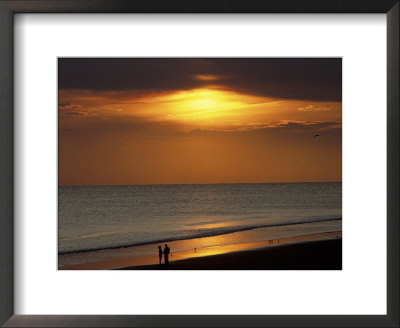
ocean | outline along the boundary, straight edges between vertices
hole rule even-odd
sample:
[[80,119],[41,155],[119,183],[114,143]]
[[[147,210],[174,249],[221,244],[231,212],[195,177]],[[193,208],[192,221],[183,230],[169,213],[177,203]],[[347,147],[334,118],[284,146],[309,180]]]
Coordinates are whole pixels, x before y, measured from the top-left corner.
[[[97,256],[86,256],[90,254],[104,254],[105,250],[130,249],[134,251],[128,255],[151,255],[158,244],[173,243],[175,252],[188,250],[194,247],[203,248],[234,243],[252,242],[271,239],[287,238],[321,233],[341,231],[342,220],[342,183],[259,183],[255,184],[208,184],[174,185],[96,186],[59,187],[58,200],[58,253],[62,260],[59,266],[75,264],[99,260]],[[71,262],[66,255],[79,253],[87,255],[71,257],[75,260]]]

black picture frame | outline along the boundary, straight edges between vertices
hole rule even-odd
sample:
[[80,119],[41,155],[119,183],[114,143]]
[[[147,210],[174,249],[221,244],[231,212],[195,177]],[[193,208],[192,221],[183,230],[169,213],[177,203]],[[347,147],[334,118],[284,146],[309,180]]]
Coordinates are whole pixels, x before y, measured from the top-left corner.
[[[0,324],[6,327],[396,327],[399,323],[399,156],[399,0],[212,0],[30,0],[26,1],[14,0],[0,0],[0,235]],[[137,315],[128,316],[94,315],[14,315],[13,224],[14,161],[13,80],[13,16],[18,13],[384,13],[387,17],[387,248],[387,315],[267,315],[235,316],[213,315],[161,315],[157,316]]]

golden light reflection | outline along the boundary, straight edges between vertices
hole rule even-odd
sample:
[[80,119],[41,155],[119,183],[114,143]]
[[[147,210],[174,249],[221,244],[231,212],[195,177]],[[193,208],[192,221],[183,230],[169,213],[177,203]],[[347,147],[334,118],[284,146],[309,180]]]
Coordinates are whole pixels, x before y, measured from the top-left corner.
[[[197,229],[195,230],[204,229],[220,228],[225,227],[235,226],[238,224],[235,222],[217,222],[215,223],[209,223],[194,225],[188,226],[192,229]],[[187,226],[182,226],[182,229],[186,229],[189,227]]]
[[[308,241],[341,238],[343,233],[337,230],[336,232],[318,233],[311,235],[307,235],[276,239],[264,240],[252,242],[240,242],[232,243],[228,235],[223,235],[212,237],[201,238],[200,240],[196,240],[196,247],[188,250],[172,252],[170,255],[170,261],[173,266],[173,262],[186,259],[204,257],[223,254],[254,249],[264,247],[272,247],[286,244]],[[152,256],[145,256],[121,258],[116,260],[96,262],[76,265],[69,265],[58,268],[61,270],[92,270],[118,268],[133,266],[149,265],[158,263],[158,255]],[[214,237],[220,243],[213,246],[208,246]],[[181,243],[181,240],[176,242],[168,242],[169,246],[173,249],[176,243]],[[116,252],[119,250],[109,250],[109,252]],[[81,256],[80,253],[71,255]],[[226,236],[226,243],[222,242]],[[186,242],[193,242],[193,240],[189,240]]]

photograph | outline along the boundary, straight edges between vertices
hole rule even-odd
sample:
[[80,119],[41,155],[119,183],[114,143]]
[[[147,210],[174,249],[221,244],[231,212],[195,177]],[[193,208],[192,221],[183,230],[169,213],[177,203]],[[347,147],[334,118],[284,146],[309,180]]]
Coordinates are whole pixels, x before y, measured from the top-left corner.
[[59,57],[57,61],[58,85],[58,215],[57,222],[58,270],[342,270],[342,57],[273,58],[269,57],[163,58]]

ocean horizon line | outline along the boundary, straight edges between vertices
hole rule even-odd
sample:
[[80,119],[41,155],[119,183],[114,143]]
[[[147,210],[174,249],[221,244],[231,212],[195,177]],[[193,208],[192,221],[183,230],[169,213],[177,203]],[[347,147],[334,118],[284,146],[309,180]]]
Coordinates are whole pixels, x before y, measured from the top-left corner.
[[137,186],[167,186],[190,185],[233,185],[256,184],[301,184],[324,183],[342,183],[342,181],[299,181],[297,182],[230,182],[208,183],[163,183],[155,184],[157,183],[151,184],[95,184],[91,185],[87,184],[77,185],[58,185],[58,187],[114,187]]

